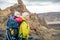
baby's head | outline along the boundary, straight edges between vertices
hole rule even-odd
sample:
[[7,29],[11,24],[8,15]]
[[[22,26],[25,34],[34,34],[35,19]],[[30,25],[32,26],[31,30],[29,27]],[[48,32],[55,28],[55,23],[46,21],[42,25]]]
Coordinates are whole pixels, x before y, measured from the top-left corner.
[[17,11],[15,11],[14,14],[14,16],[19,17],[22,15]]

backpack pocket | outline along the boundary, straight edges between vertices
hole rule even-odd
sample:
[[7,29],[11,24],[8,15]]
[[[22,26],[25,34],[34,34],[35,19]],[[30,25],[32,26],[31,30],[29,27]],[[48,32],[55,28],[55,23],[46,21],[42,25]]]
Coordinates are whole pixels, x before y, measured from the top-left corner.
[[17,36],[18,34],[18,29],[10,29],[10,34],[13,36]]

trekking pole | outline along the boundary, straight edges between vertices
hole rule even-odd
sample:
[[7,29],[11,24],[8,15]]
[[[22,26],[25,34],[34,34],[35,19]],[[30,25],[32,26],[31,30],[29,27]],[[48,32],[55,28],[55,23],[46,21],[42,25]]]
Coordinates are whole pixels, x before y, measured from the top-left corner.
[[6,29],[6,40],[9,40],[8,34]]
[[8,40],[12,40],[12,38],[10,36],[10,30],[8,28],[7,35]]

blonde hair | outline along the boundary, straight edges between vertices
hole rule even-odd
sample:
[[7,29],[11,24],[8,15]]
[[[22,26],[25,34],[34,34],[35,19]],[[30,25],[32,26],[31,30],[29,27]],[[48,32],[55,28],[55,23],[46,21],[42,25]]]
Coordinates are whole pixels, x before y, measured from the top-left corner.
[[24,12],[23,14],[22,12],[22,17],[25,17],[30,14],[28,12]]

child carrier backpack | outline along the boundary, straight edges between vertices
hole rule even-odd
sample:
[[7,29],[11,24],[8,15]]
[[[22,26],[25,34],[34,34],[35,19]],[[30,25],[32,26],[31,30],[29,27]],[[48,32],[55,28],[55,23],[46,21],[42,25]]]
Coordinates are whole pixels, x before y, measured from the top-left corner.
[[7,22],[7,33],[6,37],[7,35],[6,39],[13,40],[17,40],[18,34],[18,30],[19,24],[15,19],[18,17],[12,18],[14,17],[10,16]]

